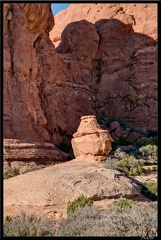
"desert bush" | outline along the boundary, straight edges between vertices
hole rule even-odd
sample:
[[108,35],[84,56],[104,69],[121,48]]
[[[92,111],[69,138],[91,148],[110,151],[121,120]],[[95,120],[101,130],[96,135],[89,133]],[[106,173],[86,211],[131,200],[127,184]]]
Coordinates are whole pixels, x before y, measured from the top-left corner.
[[156,201],[157,199],[158,194],[158,190],[157,183],[155,182],[146,182],[141,188],[141,193],[146,197],[153,201]]
[[84,205],[92,206],[93,203],[93,199],[91,198],[85,197],[83,194],[80,196],[72,202],[67,206],[67,214],[71,214],[69,213],[73,212],[79,208],[82,208],[86,206]]
[[119,149],[119,151],[116,155],[120,157],[121,157],[121,161],[120,159],[115,165],[114,163],[113,169],[120,171],[126,174],[126,176],[134,176],[142,174],[144,171],[143,167],[142,167],[144,164],[144,160],[140,159],[136,159],[135,157],[131,155],[131,156],[123,152],[122,153]]
[[158,142],[158,138],[159,137],[156,136],[152,137],[152,139],[156,146],[157,146]]
[[138,140],[133,143],[134,146],[136,147],[140,147],[144,146],[144,145],[143,141],[138,139]]
[[135,201],[130,199],[121,198],[115,202],[114,205],[117,206],[118,206],[123,209],[126,210],[132,207],[133,204],[137,204],[138,202],[139,201]]
[[6,179],[16,176],[20,174],[19,168],[15,167],[13,168],[12,167],[8,168],[8,169],[4,171],[3,176],[4,179]]
[[127,156],[129,155],[125,152],[120,149],[122,148],[117,148],[114,154],[114,156],[119,157],[117,158],[121,159],[126,156]]
[[149,203],[134,203],[130,202],[127,208],[127,212],[122,206],[114,204],[108,209],[103,211],[98,207],[94,205],[90,207],[86,206],[71,213],[66,219],[62,219],[58,227],[55,235],[58,236],[104,236],[108,237],[119,236],[125,237],[132,236],[138,236],[143,237],[147,235],[147,233],[151,236],[157,236],[157,202]]
[[144,146],[149,145],[156,145],[154,141],[150,138],[146,140],[144,144]]
[[156,145],[154,145],[148,144],[150,145],[142,146],[143,147],[139,148],[140,154],[141,152],[141,157],[147,161],[145,162],[152,163],[157,163],[157,153],[158,149]]
[[4,226],[4,236],[20,236],[24,237],[31,236],[35,237],[36,236],[54,236],[55,231],[54,228],[54,224],[51,220],[45,219],[40,219],[42,218],[35,216],[37,215],[28,215],[24,212],[21,212],[20,216],[15,218],[9,217],[5,219]]
[[119,161],[117,160],[119,159],[115,158],[108,157],[106,161],[104,161],[104,167],[108,169],[114,169],[115,168],[115,164]]

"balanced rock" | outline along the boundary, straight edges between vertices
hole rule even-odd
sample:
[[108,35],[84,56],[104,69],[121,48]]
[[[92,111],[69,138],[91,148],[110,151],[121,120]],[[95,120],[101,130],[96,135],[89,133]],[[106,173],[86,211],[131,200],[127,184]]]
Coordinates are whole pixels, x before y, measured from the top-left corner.
[[92,115],[88,115],[90,116],[83,116],[82,115],[80,124],[76,133],[73,134],[72,145],[75,157],[77,158],[80,157],[91,158],[97,160],[103,160],[107,159],[107,154],[112,150],[111,143],[113,140],[110,135],[108,131],[109,130],[105,130],[101,129],[100,125],[97,123],[96,116]]

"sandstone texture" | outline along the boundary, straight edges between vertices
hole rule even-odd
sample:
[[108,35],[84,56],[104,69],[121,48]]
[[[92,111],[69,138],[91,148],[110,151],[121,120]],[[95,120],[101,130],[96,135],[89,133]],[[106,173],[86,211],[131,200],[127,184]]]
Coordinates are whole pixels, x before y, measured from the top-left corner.
[[[96,114],[99,119],[107,119],[111,117],[116,117],[124,120],[133,126],[143,131],[157,131],[157,4],[138,3],[132,4],[125,3],[115,4],[108,3],[102,4],[93,3],[91,4],[74,4],[59,13],[55,17],[55,25],[50,33],[50,38],[57,47],[55,50],[63,52],[62,45],[64,46],[64,52],[67,52],[66,44],[68,45],[74,41],[69,40],[76,35],[72,31],[68,42],[64,43],[67,39],[68,35],[66,33],[76,21],[81,23],[82,19],[94,24],[98,34],[99,40],[97,53],[93,59],[91,68],[92,76],[92,92],[93,108]],[[90,55],[90,44],[88,54]],[[76,45],[79,49],[79,44]]]
[[[43,143],[56,144],[60,143],[64,135],[70,137],[76,132],[81,117],[87,115],[96,115],[98,119],[104,120],[114,117],[125,120],[131,125],[143,131],[157,131],[157,4],[72,4],[68,9],[57,14],[54,21],[51,10],[51,4],[28,3],[5,3],[4,8],[3,20],[4,72],[4,138],[19,141],[28,144],[37,142],[41,147]],[[49,154],[45,151],[43,156],[48,158]],[[60,45],[56,45],[57,40],[61,40]],[[122,133],[118,129],[117,138]],[[54,34],[55,40],[51,35]]]
[[[88,58],[85,62],[81,63],[71,56],[64,54],[60,56],[55,50],[55,47],[49,38],[48,34],[54,25],[54,21],[50,7],[51,4],[4,4],[4,95],[4,138],[17,140],[27,144],[33,142],[44,143],[58,144],[61,140],[63,135],[66,134],[70,136],[74,133],[78,126],[80,117],[87,114],[93,114],[90,89],[91,87],[91,76],[89,66],[85,63],[92,61]],[[85,22],[90,34],[95,35],[94,43],[99,41],[95,27],[91,23]],[[92,58],[96,53],[97,49],[93,51]],[[45,151],[43,155],[45,158]]]
[[107,199],[115,199],[119,197],[133,198],[137,197],[141,197],[140,188],[135,184],[133,184],[131,180],[123,175],[119,171],[104,168],[103,164],[95,164],[84,161],[74,160],[32,172],[24,174],[4,180],[4,215],[8,214],[10,215],[16,208],[16,214],[21,210],[32,209],[32,210],[37,208],[49,210],[49,206],[51,211],[57,210],[58,214],[60,209],[64,209],[66,213],[67,204],[74,200],[82,194],[88,197],[93,197],[95,202],[101,201]]
[[7,162],[15,161],[18,163],[19,160],[24,161],[27,163],[30,159],[39,163],[41,162],[60,161],[66,160],[67,154],[66,154],[58,149],[57,147],[50,143],[45,143],[45,142],[40,144],[39,142],[32,142],[28,143],[21,141],[20,141],[13,139],[4,139],[4,161],[9,161]]
[[98,161],[99,160],[107,159],[107,155],[112,149],[111,142],[113,142],[113,140],[108,132],[108,130],[105,130],[101,129],[100,125],[97,123],[96,116],[92,115],[88,115],[90,116],[85,116],[81,117],[81,121],[76,133],[73,134],[73,138],[71,142],[72,144],[73,151],[76,158],[83,158],[89,160],[89,158],[94,159]]

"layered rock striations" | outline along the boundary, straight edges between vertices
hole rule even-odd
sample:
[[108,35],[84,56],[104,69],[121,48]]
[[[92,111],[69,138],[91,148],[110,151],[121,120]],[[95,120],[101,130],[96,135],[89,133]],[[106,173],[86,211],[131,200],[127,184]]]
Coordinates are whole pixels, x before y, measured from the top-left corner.
[[96,116],[92,115],[88,115],[90,116],[83,116],[81,117],[81,121],[76,133],[73,134],[73,138],[72,141],[71,141],[75,157],[78,159],[79,158],[83,158],[89,160],[100,161],[105,160],[107,159],[107,155],[112,149],[111,142],[112,144],[113,140],[110,135],[108,131],[108,130],[101,129],[100,125],[97,123]]

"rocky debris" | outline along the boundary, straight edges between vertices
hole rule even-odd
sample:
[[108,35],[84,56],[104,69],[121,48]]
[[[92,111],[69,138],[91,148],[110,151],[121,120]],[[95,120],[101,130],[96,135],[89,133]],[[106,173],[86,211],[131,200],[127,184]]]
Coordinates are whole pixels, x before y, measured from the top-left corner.
[[142,137],[143,136],[139,133],[135,132],[131,132],[127,138],[125,139],[130,142],[134,142],[138,140],[138,139]]
[[78,197],[82,194],[88,197],[93,197],[95,201],[100,201],[104,199],[109,199],[121,197],[132,198],[132,197],[141,196],[140,192],[140,188],[136,185],[131,183],[130,179],[124,176],[118,171],[104,168],[102,164],[90,164],[89,162],[76,160],[71,161],[38,170],[7,179],[4,180],[4,215],[6,216],[10,208],[10,215],[15,208],[17,213],[19,212],[19,209],[32,209],[37,208],[41,209],[43,208],[49,211],[49,206],[51,211],[57,210],[58,213],[60,207],[66,209],[67,205]]
[[109,129],[108,130],[111,135],[111,137],[114,138],[112,139],[116,141],[117,140],[122,136],[123,132],[123,130],[119,123],[116,121],[115,121],[111,123]]
[[[124,139],[128,142],[134,143],[135,142],[139,142],[144,144],[149,138],[148,139],[148,134],[140,131],[140,132],[136,129],[130,127],[130,126],[125,128],[125,126],[121,126],[118,121],[113,121],[109,126],[108,130],[111,136],[114,141],[119,141],[121,137],[123,139]],[[146,135],[147,137],[143,136]],[[107,123],[103,124],[106,125],[106,124]]]
[[92,115],[87,115],[89,116],[83,116],[81,117],[81,121],[76,133],[73,134],[73,138],[71,142],[72,144],[73,151],[76,158],[80,158],[80,157],[88,160],[90,159],[98,161],[107,159],[107,154],[112,150],[111,143],[113,140],[108,132],[108,130],[105,130],[101,129],[100,125],[97,123],[96,116]]

